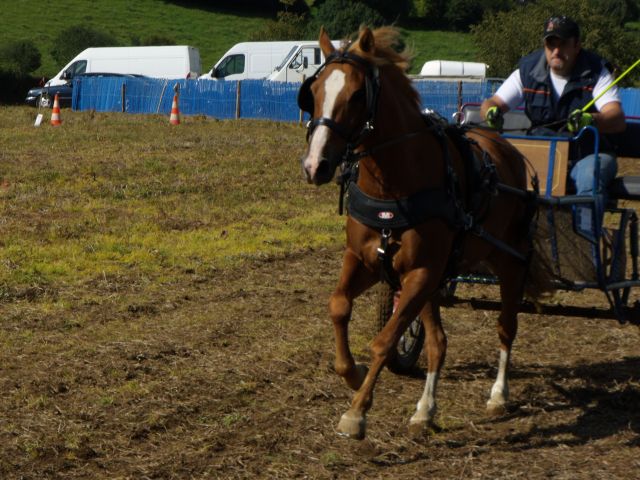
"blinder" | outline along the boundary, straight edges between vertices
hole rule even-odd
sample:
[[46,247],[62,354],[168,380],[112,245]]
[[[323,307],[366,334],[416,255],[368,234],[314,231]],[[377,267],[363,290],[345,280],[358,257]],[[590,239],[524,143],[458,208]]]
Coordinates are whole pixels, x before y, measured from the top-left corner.
[[326,125],[348,141],[352,138],[344,127],[328,117],[313,119],[314,113],[314,99],[311,89],[312,84],[317,80],[318,76],[326,66],[332,63],[349,63],[364,67],[365,71],[365,89],[366,107],[368,118],[360,134],[360,136],[372,129],[373,119],[375,114],[380,85],[378,68],[371,64],[361,57],[352,53],[336,51],[327,58],[324,64],[320,66],[314,74],[303,82],[299,90],[297,100],[298,105],[301,110],[310,114],[312,118],[308,125],[308,137],[316,126],[321,125]]
[[310,89],[311,89],[311,86],[317,78],[317,73],[311,76],[304,81],[301,86],[298,93],[297,100],[298,105],[301,110],[308,113],[313,117],[314,105],[314,99]]

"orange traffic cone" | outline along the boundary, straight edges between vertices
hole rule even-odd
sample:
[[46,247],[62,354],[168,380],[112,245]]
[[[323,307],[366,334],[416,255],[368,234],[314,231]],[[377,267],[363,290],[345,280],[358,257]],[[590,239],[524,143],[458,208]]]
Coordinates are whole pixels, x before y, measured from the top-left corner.
[[173,100],[170,118],[170,124],[173,125],[179,125],[180,123],[179,111],[178,104],[178,96],[176,93],[173,98]]
[[55,126],[59,126],[62,122],[60,116],[60,109],[59,105],[58,94],[56,93],[54,98],[54,102],[52,110],[51,119],[51,125]]

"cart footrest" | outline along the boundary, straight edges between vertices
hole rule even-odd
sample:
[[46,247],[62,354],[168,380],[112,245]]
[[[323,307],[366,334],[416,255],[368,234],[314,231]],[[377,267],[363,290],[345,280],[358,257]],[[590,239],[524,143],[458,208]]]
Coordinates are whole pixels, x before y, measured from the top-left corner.
[[640,176],[624,176],[615,178],[609,187],[609,194],[612,199],[640,200]]

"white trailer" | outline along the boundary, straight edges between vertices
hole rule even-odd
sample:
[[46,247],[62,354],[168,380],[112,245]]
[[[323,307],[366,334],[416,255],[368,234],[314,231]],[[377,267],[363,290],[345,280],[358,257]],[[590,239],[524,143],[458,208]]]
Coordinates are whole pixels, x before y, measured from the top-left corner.
[[145,46],[135,47],[95,47],[86,49],[75,57],[55,76],[48,81],[45,86],[63,85],[71,81],[75,75],[86,73],[109,73],[145,75],[150,77],[174,79],[197,78],[200,74],[201,70],[199,49],[189,46]]
[[483,63],[458,61],[438,60],[432,60],[424,63],[418,77],[435,77],[439,78],[446,77],[471,77],[483,80],[486,76],[487,65]]

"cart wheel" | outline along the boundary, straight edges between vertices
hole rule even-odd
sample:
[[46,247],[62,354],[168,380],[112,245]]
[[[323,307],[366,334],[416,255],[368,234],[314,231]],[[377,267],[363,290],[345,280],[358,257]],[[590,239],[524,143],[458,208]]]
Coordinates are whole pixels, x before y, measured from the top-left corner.
[[[407,374],[412,371],[420,356],[423,347],[425,336],[424,327],[418,315],[410,324],[398,342],[397,346],[393,354],[387,362],[387,368],[394,373],[399,374]],[[395,304],[394,300],[396,293],[389,285],[383,282],[379,285],[378,296],[378,313],[377,332],[381,331],[395,310]]]

